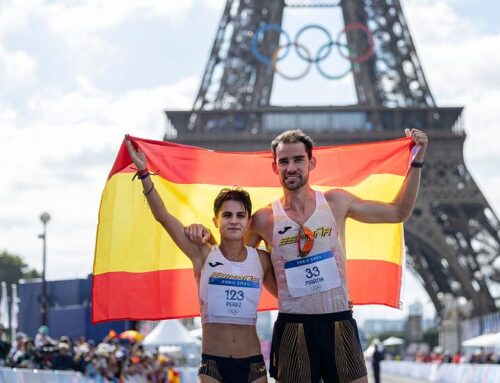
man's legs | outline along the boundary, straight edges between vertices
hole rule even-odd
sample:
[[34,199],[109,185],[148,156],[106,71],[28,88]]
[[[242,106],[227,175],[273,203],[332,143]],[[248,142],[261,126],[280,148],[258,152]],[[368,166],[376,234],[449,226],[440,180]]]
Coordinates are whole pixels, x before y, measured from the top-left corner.
[[328,323],[321,323],[320,328],[321,328],[320,339],[322,340],[320,352],[322,356],[321,361],[321,376],[325,383],[338,383],[367,382],[367,372],[357,329],[357,325],[350,312],[348,312],[348,318],[336,318]]
[[324,383],[345,383],[358,382],[367,383],[367,373],[356,324],[350,311],[330,314],[308,315],[284,314],[280,313],[274,327],[270,370],[271,376],[281,383],[318,383],[322,377]]
[[311,335],[311,331],[314,327],[309,323],[304,323],[304,317],[314,317],[312,316],[289,314],[284,314],[280,313],[274,327],[272,345],[271,349],[270,374],[277,382],[284,383],[316,382],[319,380],[317,360],[311,360],[311,356],[316,354],[312,346],[314,338]]

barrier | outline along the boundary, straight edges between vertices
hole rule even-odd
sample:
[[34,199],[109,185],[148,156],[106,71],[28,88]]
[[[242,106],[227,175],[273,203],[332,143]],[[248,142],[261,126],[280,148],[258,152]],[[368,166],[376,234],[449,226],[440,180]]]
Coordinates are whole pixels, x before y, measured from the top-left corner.
[[500,382],[500,365],[490,364],[453,364],[445,363],[441,364],[433,363],[422,363],[403,361],[383,361],[381,364],[381,372],[423,380],[434,383],[495,383]]
[[[104,383],[108,382],[101,377],[91,378],[85,376],[78,372],[46,370],[16,369],[18,368],[0,368],[0,383]],[[180,383],[197,383],[198,368],[186,367],[182,368],[175,368],[180,374]],[[146,378],[142,381],[136,377],[123,380],[126,383],[146,383]]]
[[104,380],[99,381],[90,379],[77,372],[46,370],[16,369],[18,368],[0,368],[0,383],[100,383]]

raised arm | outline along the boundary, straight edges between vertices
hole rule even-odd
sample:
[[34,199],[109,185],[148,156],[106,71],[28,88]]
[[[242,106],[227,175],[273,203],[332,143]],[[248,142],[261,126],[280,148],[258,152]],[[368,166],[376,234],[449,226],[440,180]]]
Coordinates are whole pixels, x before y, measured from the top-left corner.
[[178,219],[168,212],[162,199],[156,190],[147,168],[147,159],[145,154],[138,148],[136,149],[131,141],[126,137],[126,145],[130,156],[137,168],[137,174],[142,183],[145,196],[154,217],[165,229],[176,244],[191,260],[196,268],[203,267],[204,259],[208,253],[210,245],[198,245],[190,241],[185,234],[183,225]]
[[334,191],[327,193],[327,198],[335,205],[343,207],[345,218],[349,217],[362,222],[371,223],[390,223],[403,222],[409,218],[413,210],[417,198],[421,174],[421,166],[423,163],[428,143],[428,139],[426,134],[416,129],[408,130],[405,131],[407,136],[412,138],[419,150],[407,175],[402,186],[397,195],[391,203],[385,203],[376,201],[362,200],[349,193],[340,191]]

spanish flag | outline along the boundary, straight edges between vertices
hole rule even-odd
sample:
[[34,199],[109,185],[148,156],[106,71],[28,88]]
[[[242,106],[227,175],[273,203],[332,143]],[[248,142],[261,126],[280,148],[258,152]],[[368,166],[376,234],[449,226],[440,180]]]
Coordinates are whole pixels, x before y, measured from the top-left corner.
[[[151,320],[199,316],[197,288],[190,261],[176,246],[160,224],[156,222],[143,195],[141,181],[132,180],[135,170],[123,141],[104,189],[100,206],[93,273],[92,300],[92,319],[93,323],[110,320],[131,319]],[[243,187],[251,194],[254,211],[281,197],[282,193],[278,178],[272,171],[272,151],[243,153],[214,151],[167,142],[129,137],[148,156],[148,169],[157,173],[153,181],[168,210],[184,224],[201,223],[210,228],[213,234],[219,234],[212,222],[213,212],[213,200],[221,188],[229,186]],[[391,202],[397,194],[406,176],[412,156],[412,142],[408,137],[399,140],[331,147],[316,147],[313,153],[317,160],[317,165],[310,175],[310,184],[317,190],[325,191],[332,188],[342,188],[364,199]],[[346,244],[348,285],[351,299],[357,304],[379,304],[399,308],[404,252],[403,224],[363,224],[349,219],[346,228]],[[265,290],[258,309],[265,310],[276,308],[276,300]]]

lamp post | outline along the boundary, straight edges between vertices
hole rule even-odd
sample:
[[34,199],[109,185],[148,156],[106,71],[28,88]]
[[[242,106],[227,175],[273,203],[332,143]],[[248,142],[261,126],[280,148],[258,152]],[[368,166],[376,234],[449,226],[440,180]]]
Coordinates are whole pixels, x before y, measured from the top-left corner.
[[449,350],[453,352],[461,352],[462,334],[462,321],[470,317],[473,309],[473,302],[462,296],[457,297],[450,293],[438,293],[438,298],[443,306],[441,317],[440,336],[440,346],[445,350]]
[[43,224],[43,233],[38,236],[43,240],[43,252],[42,275],[42,292],[40,302],[41,306],[40,309],[41,321],[41,325],[47,325],[47,306],[46,271],[46,232],[47,224],[50,219],[50,215],[46,212],[45,212],[40,215],[40,219]]
[[456,299],[457,321],[457,334],[458,350],[461,354],[462,350],[462,343],[463,337],[462,328],[462,324],[465,319],[469,318],[473,308],[473,302],[468,300],[465,297],[461,296]]

